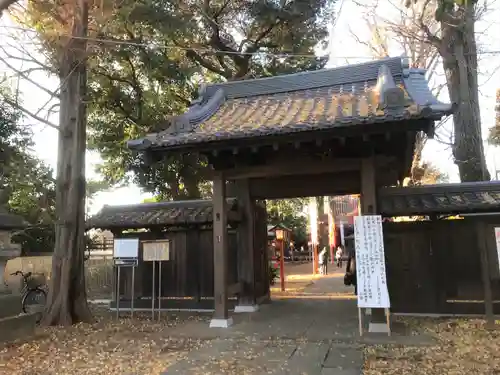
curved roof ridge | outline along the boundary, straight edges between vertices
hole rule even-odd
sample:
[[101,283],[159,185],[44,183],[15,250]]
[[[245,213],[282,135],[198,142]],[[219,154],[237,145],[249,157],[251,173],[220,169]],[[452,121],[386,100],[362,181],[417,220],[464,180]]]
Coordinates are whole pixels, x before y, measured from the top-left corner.
[[[145,210],[154,209],[177,208],[201,207],[213,205],[212,200],[208,199],[195,199],[193,200],[169,201],[154,202],[142,203],[131,204],[115,205],[106,205],[98,212],[100,213],[105,211],[122,212],[130,210],[139,210],[137,209]],[[228,198],[227,200],[229,204],[233,204],[236,200],[235,198]]]
[[419,68],[408,68],[403,70],[403,83],[408,93],[417,106],[428,107],[437,111],[448,112],[452,110],[453,105],[450,103],[446,103],[442,102],[434,95],[429,87],[429,83],[425,76],[428,70]]
[[226,95],[227,99],[233,99],[281,93],[318,88],[322,87],[346,84],[351,84],[357,82],[376,80],[381,66],[386,65],[394,76],[402,75],[405,68],[407,68],[406,58],[398,57],[393,57],[373,61],[318,70],[294,73],[248,80],[230,81],[222,83],[207,85],[206,92],[210,98],[217,89],[223,89]]
[[393,57],[373,61],[325,69],[247,80],[231,81],[222,83],[201,85],[198,98],[192,102],[187,111],[180,115],[171,117],[162,131],[167,134],[175,134],[188,132],[196,130],[196,126],[208,119],[215,114],[227,99],[233,99],[244,98],[297,91],[347,84],[377,80],[382,66],[386,67],[388,75],[397,76],[402,75],[404,70],[407,66],[407,59],[400,57]]
[[[172,117],[157,133],[149,134],[144,138],[128,141],[128,147],[138,151],[153,148],[187,148],[206,142],[227,142],[235,139],[263,137],[271,135],[330,129],[356,124],[363,124],[424,118],[430,120],[437,120],[453,111],[453,106],[439,101],[431,92],[423,69],[409,69],[408,59],[403,57],[395,57],[359,64],[259,79],[254,79],[201,86],[199,97],[184,114]],[[359,99],[350,102],[348,114],[340,110],[342,102],[350,100],[342,96],[343,92]],[[300,107],[300,118],[283,115],[293,103]],[[305,110],[304,104],[306,100],[326,103],[315,107],[315,113],[311,109]],[[366,95],[369,90],[377,90],[379,95]],[[279,96],[279,105],[270,101]],[[259,126],[247,126],[252,121]],[[275,121],[278,115],[280,123]],[[236,109],[241,103],[241,110]],[[260,118],[265,114],[266,119]]]

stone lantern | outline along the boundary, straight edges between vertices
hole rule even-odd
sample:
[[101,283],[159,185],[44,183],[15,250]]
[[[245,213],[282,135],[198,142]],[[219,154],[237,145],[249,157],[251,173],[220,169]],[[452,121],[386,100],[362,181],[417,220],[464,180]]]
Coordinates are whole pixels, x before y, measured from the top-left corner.
[[15,230],[26,228],[27,224],[20,216],[14,215],[7,212],[0,205],[0,293],[6,293],[5,280],[5,270],[8,260],[21,256],[21,246],[17,244],[12,244],[11,239],[12,235]]

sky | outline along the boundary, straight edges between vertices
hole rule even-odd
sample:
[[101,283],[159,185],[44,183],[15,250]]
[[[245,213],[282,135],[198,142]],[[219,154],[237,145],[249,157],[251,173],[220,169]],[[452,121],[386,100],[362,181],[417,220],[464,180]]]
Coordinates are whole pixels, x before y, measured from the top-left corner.
[[[330,58],[327,67],[332,67],[372,60],[371,55],[365,46],[359,44],[353,36],[354,31],[360,40],[369,40],[370,34],[363,17],[364,10],[351,0],[337,0],[337,18],[331,27],[329,52]],[[480,98],[483,138],[486,139],[489,129],[494,123],[495,90],[500,86],[499,81],[500,53],[481,53],[479,65]],[[34,152],[43,160],[55,168],[57,159],[57,130],[27,118],[26,123],[33,127],[35,144]],[[481,51],[493,51],[500,43],[500,9],[494,4],[477,24],[478,43]],[[138,203],[151,195],[142,193],[138,186],[129,186],[111,191],[99,193],[95,198],[90,208],[90,213],[95,213],[105,204],[111,205]],[[448,175],[451,182],[458,182],[458,171],[453,162],[450,147],[435,140],[430,140],[424,150],[424,159],[431,162]],[[28,82],[21,80],[20,86],[25,106],[34,113],[48,102],[49,95]],[[485,150],[490,173],[495,177],[495,170],[500,168],[500,150],[494,147],[488,146],[485,141]],[[390,20],[397,8],[393,4],[398,3],[398,0],[380,0],[377,12],[379,16]],[[58,86],[58,79],[42,74],[37,74],[33,76],[38,84],[50,90],[55,90]],[[94,171],[100,160],[99,155],[87,153],[87,178],[100,178]],[[8,27],[13,26],[6,17],[2,17],[0,24],[0,46],[5,46],[1,41],[7,39],[7,32],[13,32]],[[442,90],[441,100],[448,101],[446,90]],[[444,134],[449,133],[450,123],[440,131]],[[391,56],[401,55],[402,51],[390,51]],[[50,121],[57,123],[57,116],[51,116]],[[437,79],[444,83],[444,76],[438,75]],[[19,68],[22,63],[17,61],[12,64]],[[7,67],[0,67],[0,71],[9,71]],[[28,39],[25,45],[30,45]]]

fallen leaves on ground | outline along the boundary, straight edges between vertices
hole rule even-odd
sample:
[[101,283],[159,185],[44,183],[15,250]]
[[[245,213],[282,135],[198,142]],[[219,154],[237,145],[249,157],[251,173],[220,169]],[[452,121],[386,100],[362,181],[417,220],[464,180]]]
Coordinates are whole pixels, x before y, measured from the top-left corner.
[[[298,293],[302,292],[309,286],[313,284],[313,282],[311,281],[307,281],[303,282],[286,282],[285,285],[285,293]],[[281,291],[281,287],[278,281],[277,285],[270,287],[270,292],[273,293],[284,293],[282,292]]]
[[489,331],[485,329],[485,322],[481,320],[445,320],[405,319],[409,325],[435,337],[437,341],[436,346],[424,347],[397,347],[383,346],[369,347],[365,349],[365,368],[364,375],[397,375],[401,374],[424,375],[459,375],[466,374],[483,375],[500,374],[500,331]]
[[204,344],[201,340],[174,338],[169,337],[169,329],[187,320],[200,319],[194,316],[165,315],[160,322],[147,319],[147,315],[138,316],[134,319],[124,318],[117,320],[108,312],[98,311],[96,315],[97,320],[96,324],[81,324],[70,327],[53,327],[41,329],[36,338],[25,343],[8,345],[0,349],[0,374],[25,375],[75,375],[98,374],[115,375],[113,374],[156,375],[162,373],[173,363],[186,357],[189,351]]

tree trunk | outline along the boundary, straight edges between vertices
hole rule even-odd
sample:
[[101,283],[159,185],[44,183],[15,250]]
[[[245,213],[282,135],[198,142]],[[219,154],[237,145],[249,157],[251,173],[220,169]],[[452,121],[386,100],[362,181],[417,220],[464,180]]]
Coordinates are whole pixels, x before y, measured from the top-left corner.
[[422,160],[422,156],[423,150],[427,140],[427,135],[423,132],[419,132],[416,136],[415,146],[414,153],[412,161],[410,179],[409,185],[415,185],[418,179],[417,176]]
[[461,182],[489,180],[490,178],[486,165],[482,137],[480,113],[478,95],[478,75],[477,48],[475,39],[474,14],[474,5],[470,4],[464,8],[454,12],[459,22],[454,24],[446,20],[441,22],[442,38],[442,44],[440,48],[449,94],[451,101],[457,105],[457,109],[453,116],[455,138],[453,146],[453,155],[459,170]]
[[[86,45],[83,39],[71,39],[66,47],[61,60],[60,78],[62,83],[61,88],[60,123],[58,154],[56,197],[57,222],[56,227],[56,239],[52,267],[52,274],[45,316],[42,322],[46,325],[69,325],[83,321],[91,322],[92,316],[87,302],[84,267],[85,237],[85,160],[86,138],[86,107],[85,103],[86,83]],[[72,35],[85,37],[88,23],[88,9],[86,0],[79,0],[75,6],[75,14]]]

